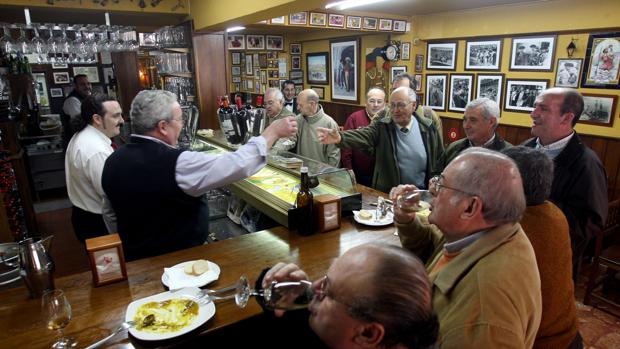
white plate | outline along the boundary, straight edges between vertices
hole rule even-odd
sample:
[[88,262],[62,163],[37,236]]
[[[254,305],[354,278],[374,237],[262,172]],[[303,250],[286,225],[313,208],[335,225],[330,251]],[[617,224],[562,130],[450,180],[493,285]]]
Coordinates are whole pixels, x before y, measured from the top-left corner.
[[[129,331],[135,338],[148,341],[163,340],[179,336],[187,333],[197,328],[209,320],[215,313],[215,306],[212,301],[205,304],[200,304],[198,315],[189,326],[183,328],[178,331],[163,334],[141,331],[131,327]],[[196,294],[201,290],[196,287],[190,287],[172,291],[165,292],[137,300],[128,305],[126,313],[125,321],[133,321],[138,308],[143,304],[154,301],[158,302],[170,299],[177,298],[191,299],[197,301]]]
[[376,210],[372,209],[373,210],[366,210],[372,214],[372,218],[368,219],[362,219],[358,216],[360,211],[353,211],[354,215],[354,220],[359,223],[370,226],[383,226],[388,225],[393,223],[393,214],[389,211],[386,216],[378,220],[375,220]]
[[[193,275],[183,274],[186,279],[183,281],[189,281],[184,287],[201,287],[205,285],[218,279],[220,272],[220,267],[216,264],[210,261],[207,261],[209,267],[208,271],[198,276]],[[190,264],[196,261],[187,261],[173,266],[172,268],[179,268],[182,270],[184,269],[185,265]],[[165,272],[162,274],[161,281],[165,286],[170,288],[168,281],[168,276]]]

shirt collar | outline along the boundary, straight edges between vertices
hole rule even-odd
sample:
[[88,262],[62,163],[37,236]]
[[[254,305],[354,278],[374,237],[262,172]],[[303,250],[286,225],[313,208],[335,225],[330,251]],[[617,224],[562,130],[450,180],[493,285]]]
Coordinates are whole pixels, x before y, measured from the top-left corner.
[[[495,133],[493,133],[492,137],[486,142],[482,145],[482,147],[486,147],[492,144],[496,137]],[[475,146],[469,139],[468,141],[470,145],[470,146],[474,147]]]
[[112,140],[100,130],[90,124],[89,123],[86,127],[89,131],[94,133],[95,134],[103,140],[106,144],[110,145],[112,144]]
[[573,132],[567,136],[555,142],[551,143],[547,145],[542,145],[539,138],[536,139],[536,149],[542,149],[546,151],[563,150],[561,149],[565,148],[568,143],[574,134],[574,130]]
[[131,134],[131,137],[134,137],[141,138],[157,142],[167,146],[168,147],[173,149],[177,149],[178,148],[177,146],[173,146],[161,140],[154,137],[149,136],[145,135]]
[[447,252],[452,253],[460,252],[461,251],[482,237],[482,236],[487,230],[483,230],[467,236],[459,240],[444,244],[444,248]]
[[[413,126],[414,126],[414,122],[416,122],[415,118],[412,113],[412,115],[410,121],[407,126],[404,127],[409,131],[411,131]],[[403,127],[395,123],[395,125],[401,133],[402,131],[403,133],[402,129]]]

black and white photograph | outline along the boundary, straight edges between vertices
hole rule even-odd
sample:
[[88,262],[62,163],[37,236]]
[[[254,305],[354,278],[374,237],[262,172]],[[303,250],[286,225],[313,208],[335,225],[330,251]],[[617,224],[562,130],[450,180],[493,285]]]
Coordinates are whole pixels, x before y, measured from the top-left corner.
[[438,110],[445,111],[445,105],[447,81],[447,74],[427,74],[426,79],[426,99],[425,104],[434,110]]
[[291,55],[291,65],[292,69],[297,70],[301,69],[301,56],[297,55],[293,55],[292,57]]
[[450,111],[461,112],[465,111],[465,107],[472,98],[473,82],[473,74],[451,74],[450,79],[449,109]]
[[341,39],[330,41],[330,48],[331,84],[331,100],[354,101],[359,101],[359,91],[360,48],[359,39]]
[[52,88],[51,87],[50,92],[52,98],[57,98],[62,97],[64,96],[62,88]]
[[512,39],[510,70],[541,71],[553,71],[552,64],[554,61],[556,35],[551,36],[529,37],[520,37]]
[[501,100],[503,88],[503,84],[504,74],[477,74],[476,93],[476,98],[488,98],[498,103],[498,105],[501,105]]
[[291,43],[290,46],[290,54],[301,54],[302,50],[302,46],[301,43]]
[[615,116],[616,107],[618,96],[616,95],[606,95],[583,93],[584,103],[584,108],[583,112],[579,118],[578,122],[581,123],[597,125],[601,126],[612,127]]
[[69,72],[53,72],[53,80],[55,84],[69,84],[70,82]]
[[566,87],[577,88],[579,84],[580,73],[582,68],[583,60],[581,59],[558,59],[555,81],[555,86],[560,87]]
[[505,102],[504,110],[509,111],[529,113],[533,111],[536,98],[543,91],[548,88],[549,80],[534,80],[522,79],[518,80],[514,79],[506,79]]
[[423,68],[423,66],[424,56],[420,54],[416,54],[415,57],[415,72],[422,72]]
[[467,41],[466,46],[466,53],[465,70],[493,70],[497,71],[500,70],[502,39],[497,40],[477,41]]
[[390,68],[391,72],[390,77],[390,81],[393,82],[395,77],[402,73],[406,73],[407,71],[407,66],[393,66]]
[[457,42],[446,42],[444,43],[429,43],[427,47],[427,70],[455,70],[455,63],[457,55]]

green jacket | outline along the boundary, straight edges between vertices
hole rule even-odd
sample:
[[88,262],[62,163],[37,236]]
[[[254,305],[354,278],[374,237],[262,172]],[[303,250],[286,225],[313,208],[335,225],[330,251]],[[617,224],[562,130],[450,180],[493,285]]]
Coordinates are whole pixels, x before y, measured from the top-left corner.
[[[472,146],[467,138],[462,138],[448,145],[446,149],[439,159],[437,168],[436,169],[436,174],[440,174],[451,161],[463,151],[468,148]],[[506,141],[499,136],[499,134],[495,133],[495,139],[489,144],[483,147],[489,149],[499,151],[512,146],[512,144]]]
[[[388,115],[379,119],[375,118],[370,125],[364,128],[339,132],[343,140],[337,145],[342,148],[353,148],[375,156],[376,160],[372,183],[372,187],[383,192],[389,192],[391,188],[401,184],[398,162],[395,145],[396,129],[392,120]],[[439,158],[444,149],[437,130],[430,120],[416,112],[414,116],[418,122],[420,129],[427,156],[426,176],[425,182],[426,184],[434,172]]]

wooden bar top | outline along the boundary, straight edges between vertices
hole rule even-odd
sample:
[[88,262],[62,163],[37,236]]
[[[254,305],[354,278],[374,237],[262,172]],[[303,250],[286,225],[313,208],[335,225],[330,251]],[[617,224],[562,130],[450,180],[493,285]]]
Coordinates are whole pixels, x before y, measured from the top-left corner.
[[[400,244],[393,225],[382,227],[370,227],[355,223],[351,217],[344,217],[339,230],[304,237],[280,227],[150,258],[127,263],[128,280],[96,288],[92,284],[91,272],[84,272],[55,279],[56,287],[64,291],[73,309],[73,318],[64,333],[79,340],[77,348],[83,348],[110,334],[125,318],[126,306],[133,301],[168,290],[160,281],[165,268],[186,261],[198,259],[207,259],[219,265],[221,272],[218,280],[208,285],[211,290],[233,284],[244,273],[253,284],[262,270],[281,261],[297,263],[314,280],[324,275],[333,260],[351,248],[367,242],[384,242],[392,244]],[[49,348],[56,338],[56,332],[47,329],[41,315],[41,299],[28,299],[28,293],[24,286],[0,291],[0,348]],[[216,302],[216,312],[213,318],[197,329],[185,335],[165,341],[153,342],[140,341],[124,333],[116,336],[105,347],[121,348],[166,347],[182,346],[197,337],[262,313],[260,307],[252,298],[245,309],[240,309],[231,301]],[[365,206],[378,195],[385,195],[363,188]]]

